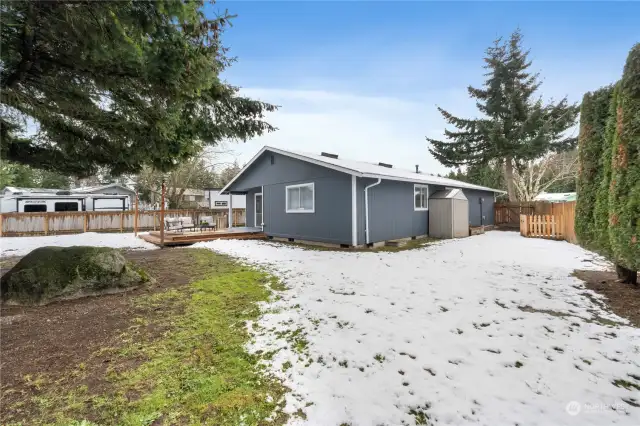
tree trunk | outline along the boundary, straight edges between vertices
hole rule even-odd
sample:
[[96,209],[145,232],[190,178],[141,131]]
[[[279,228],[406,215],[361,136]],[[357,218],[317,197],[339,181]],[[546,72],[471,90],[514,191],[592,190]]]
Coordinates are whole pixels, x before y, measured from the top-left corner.
[[633,271],[628,269],[621,265],[616,264],[616,272],[618,276],[620,282],[625,283],[637,285],[637,271]]
[[509,156],[505,158],[504,171],[504,176],[507,187],[508,198],[511,203],[517,201],[517,197],[515,189],[513,171],[513,159]]

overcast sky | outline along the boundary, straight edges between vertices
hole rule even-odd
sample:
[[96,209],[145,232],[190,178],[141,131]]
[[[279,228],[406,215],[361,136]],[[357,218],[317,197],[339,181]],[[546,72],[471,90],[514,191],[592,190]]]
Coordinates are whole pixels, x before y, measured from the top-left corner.
[[224,78],[248,95],[281,106],[268,120],[278,131],[232,147],[234,152],[226,160],[237,158],[241,164],[247,161],[264,145],[309,152],[329,151],[351,159],[376,162],[382,161],[411,170],[416,163],[428,173],[443,173],[447,170],[429,155],[425,136],[440,137],[446,124],[435,108],[437,104],[459,116],[475,116],[474,101],[467,97],[466,87],[470,84],[479,86],[483,82],[483,51],[499,36],[507,37],[519,25],[524,35],[524,47],[531,49],[534,70],[540,72],[544,82],[540,92],[545,99],[567,97],[577,103],[585,92],[613,82],[620,77],[627,53],[634,43],[640,41],[640,3],[541,2],[535,3],[505,2],[443,3],[421,2],[251,2],[227,1],[209,7],[208,13],[226,9],[238,16],[223,38],[238,62],[225,72]]

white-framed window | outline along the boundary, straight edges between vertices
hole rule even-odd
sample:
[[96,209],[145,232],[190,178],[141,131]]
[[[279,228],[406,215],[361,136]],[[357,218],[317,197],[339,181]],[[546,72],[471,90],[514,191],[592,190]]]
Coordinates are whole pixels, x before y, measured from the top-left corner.
[[307,183],[305,184],[292,185],[286,186],[286,213],[315,213],[315,196],[314,183]]
[[429,193],[427,185],[422,185],[414,184],[414,211],[421,211],[428,210],[428,201]]

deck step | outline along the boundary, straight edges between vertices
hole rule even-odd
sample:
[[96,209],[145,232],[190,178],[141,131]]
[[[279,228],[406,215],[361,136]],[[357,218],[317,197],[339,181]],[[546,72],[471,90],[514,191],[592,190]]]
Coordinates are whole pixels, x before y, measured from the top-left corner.
[[[164,246],[190,245],[199,242],[211,241],[221,239],[265,239],[266,235],[262,233],[248,232],[235,232],[231,233],[221,233],[205,235],[199,235],[187,236],[190,238],[180,238],[178,239],[165,237]],[[159,235],[158,236],[150,234],[140,235],[139,238],[156,245],[161,246],[161,241]]]

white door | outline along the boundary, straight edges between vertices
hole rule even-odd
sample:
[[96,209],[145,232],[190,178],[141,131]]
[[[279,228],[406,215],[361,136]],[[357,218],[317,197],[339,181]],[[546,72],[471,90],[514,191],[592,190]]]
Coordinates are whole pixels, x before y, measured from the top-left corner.
[[255,200],[254,204],[255,208],[255,222],[254,226],[259,228],[262,224],[263,220],[263,201],[262,203],[263,198],[262,193],[258,193],[256,194],[255,195]]

